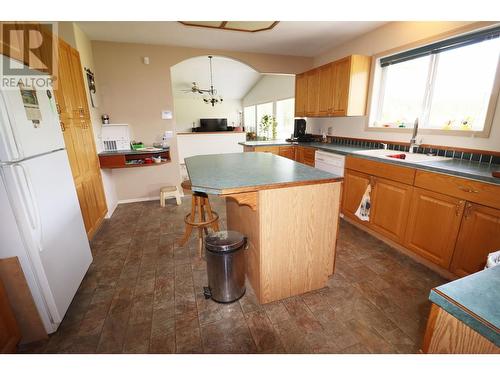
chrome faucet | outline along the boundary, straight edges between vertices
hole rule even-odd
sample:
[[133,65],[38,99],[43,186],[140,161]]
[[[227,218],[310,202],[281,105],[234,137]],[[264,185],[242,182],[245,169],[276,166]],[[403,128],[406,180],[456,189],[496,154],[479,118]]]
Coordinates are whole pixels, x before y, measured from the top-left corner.
[[417,141],[418,125],[419,127],[418,116],[415,120],[414,124],[412,137],[410,141],[409,151],[410,153],[414,153],[415,151],[415,147],[417,147],[417,149],[420,145]]

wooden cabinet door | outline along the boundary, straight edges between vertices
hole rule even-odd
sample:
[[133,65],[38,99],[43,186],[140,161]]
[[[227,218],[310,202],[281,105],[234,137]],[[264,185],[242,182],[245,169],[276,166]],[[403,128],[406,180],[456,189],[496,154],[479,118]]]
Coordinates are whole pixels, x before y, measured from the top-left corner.
[[288,158],[292,160],[295,160],[295,147],[293,146],[279,146],[279,155],[283,157]]
[[16,347],[21,337],[20,331],[15,318],[8,299],[7,294],[3,285],[0,280],[0,354],[15,353],[16,351]]
[[333,71],[333,64],[327,64],[319,68],[319,97],[318,114],[321,116],[327,116],[332,105],[333,97],[332,87]]
[[483,269],[486,262],[486,258],[489,253],[500,249],[500,210],[487,207],[473,203],[467,202],[462,221],[459,234],[450,269],[452,272],[461,277],[478,271]]
[[71,73],[74,84],[74,92],[75,106],[73,109],[73,118],[82,118],[89,119],[90,117],[87,100],[85,88],[85,83],[83,79],[83,72],[78,51],[70,48],[70,61]]
[[77,105],[74,85],[70,63],[71,59],[71,47],[62,41],[59,41],[58,46],[58,73],[54,92],[57,104],[57,110],[61,117],[69,118],[73,118],[73,111],[76,109]]
[[347,114],[350,83],[350,71],[351,59],[349,57],[333,62],[332,93],[332,106],[329,111],[332,116],[346,116]]
[[306,72],[307,82],[307,97],[306,116],[317,116],[319,111],[319,70],[317,69]]
[[307,78],[305,73],[296,75],[295,86],[295,117],[302,117],[306,116],[307,96]]
[[368,224],[359,220],[354,214],[357,210],[368,185],[370,185],[370,176],[366,174],[359,172],[346,169],[345,172],[343,186],[342,211],[344,215],[363,223]]
[[455,245],[458,235],[460,224],[465,205],[465,201],[438,193],[418,188],[414,188],[405,239],[405,246],[419,255],[444,268],[449,267]]
[[370,219],[370,224],[373,229],[394,241],[399,243],[403,243],[408,216],[413,188],[412,186],[381,178],[372,177],[372,183]]
[[79,138],[79,134],[77,129],[74,129],[74,126],[71,120],[60,117],[60,123],[64,139],[66,150],[68,157],[74,181],[80,177],[81,173],[79,164],[78,153],[81,146],[78,142]]

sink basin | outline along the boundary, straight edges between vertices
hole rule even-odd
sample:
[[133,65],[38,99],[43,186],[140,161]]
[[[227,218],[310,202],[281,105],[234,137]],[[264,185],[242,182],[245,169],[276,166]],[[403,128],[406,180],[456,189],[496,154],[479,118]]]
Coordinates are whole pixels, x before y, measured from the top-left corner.
[[[372,150],[354,151],[355,154],[365,155],[379,158],[383,159],[387,159],[399,161],[405,163],[417,163],[435,161],[439,161],[450,160],[451,158],[444,157],[424,154],[412,153],[392,150],[376,149],[370,149]],[[392,157],[395,155],[402,155],[405,154],[405,159]]]

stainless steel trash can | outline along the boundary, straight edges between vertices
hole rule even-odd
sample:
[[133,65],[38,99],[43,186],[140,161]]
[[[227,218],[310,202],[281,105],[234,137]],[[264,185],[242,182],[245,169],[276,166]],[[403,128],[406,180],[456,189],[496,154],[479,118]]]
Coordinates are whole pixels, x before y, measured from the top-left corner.
[[245,286],[245,257],[244,250],[246,246],[246,237],[240,233],[235,231],[219,231],[206,237],[205,241],[208,281],[208,287],[204,288],[204,292],[205,298],[212,298],[214,301],[222,303],[230,303],[235,301],[242,297],[246,291]]

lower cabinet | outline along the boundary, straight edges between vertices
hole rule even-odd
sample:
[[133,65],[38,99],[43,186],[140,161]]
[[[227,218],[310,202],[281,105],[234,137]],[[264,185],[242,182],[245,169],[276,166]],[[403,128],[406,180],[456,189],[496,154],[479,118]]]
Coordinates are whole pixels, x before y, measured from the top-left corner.
[[453,273],[459,276],[465,276],[483,269],[485,265],[487,255],[491,252],[500,250],[500,210],[495,209],[472,203],[467,202],[464,213],[453,258],[450,269]]
[[359,205],[364,193],[366,189],[370,183],[370,176],[366,174],[359,172],[346,169],[344,175],[343,189],[342,206],[342,212],[347,216],[356,220],[360,220],[354,215]]
[[404,237],[410,206],[413,188],[412,186],[381,178],[376,177],[372,177],[371,186],[372,184],[370,218],[370,226],[377,231],[394,241],[400,243],[404,242]]
[[465,201],[439,193],[433,192],[418,188],[414,188],[411,201],[411,205],[404,245],[409,249],[421,256],[442,267],[448,269],[450,265],[458,234],[461,220],[465,205]]
[[315,150],[314,148],[298,146],[296,148],[296,161],[314,167],[315,163]]
[[279,146],[279,155],[283,157],[288,158],[292,160],[295,160],[295,147],[293,146]]

